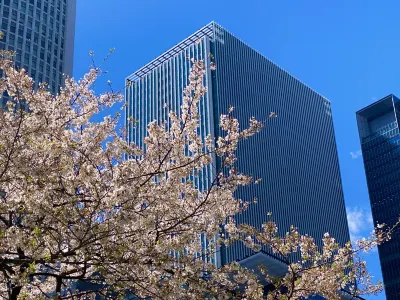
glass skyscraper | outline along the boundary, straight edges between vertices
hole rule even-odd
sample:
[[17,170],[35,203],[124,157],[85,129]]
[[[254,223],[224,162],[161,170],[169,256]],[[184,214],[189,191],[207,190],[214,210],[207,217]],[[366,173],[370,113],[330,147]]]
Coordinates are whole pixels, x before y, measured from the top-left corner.
[[35,81],[37,87],[40,82],[45,82],[49,85],[49,89],[52,93],[56,93],[63,82],[63,73],[72,76],[73,66],[74,36],[75,26],[76,0],[0,0],[0,30],[5,35],[0,42],[0,50],[10,50],[15,51],[15,68],[24,68]]
[[[210,133],[214,138],[220,135],[218,123],[220,114],[226,113],[231,105],[235,107],[234,115],[239,119],[241,128],[247,127],[249,119],[254,116],[257,120],[265,120],[272,111],[278,114],[278,118],[269,120],[259,134],[239,144],[237,168],[242,172],[263,180],[259,184],[241,189],[237,196],[244,200],[258,199],[257,204],[252,204],[246,212],[236,216],[237,222],[244,222],[259,228],[263,222],[269,220],[267,213],[272,211],[272,219],[277,222],[281,234],[285,234],[292,224],[298,227],[300,232],[312,235],[319,242],[325,232],[329,232],[341,245],[349,240],[349,235],[335,140],[330,102],[214,22],[212,22],[140,69],[127,77],[126,97],[128,102],[126,109],[126,117],[141,121],[134,126],[128,124],[129,140],[142,146],[142,141],[146,134],[146,125],[149,121],[166,119],[169,110],[163,107],[165,102],[174,110],[178,110],[182,101],[182,91],[186,84],[191,64],[187,57],[204,60],[208,69],[204,79],[209,92],[200,103],[201,124],[200,133],[203,137]],[[222,249],[215,258],[215,262],[219,265],[233,261],[248,261],[252,256],[264,259],[260,253],[254,256],[251,250],[239,243]],[[214,170],[211,168],[204,171],[198,180],[198,185],[204,189],[214,175]],[[210,70],[209,66],[212,61],[216,63],[216,70]],[[263,253],[268,254],[269,249],[264,249]],[[279,265],[279,259],[274,262]]]
[[[356,114],[363,158],[368,187],[371,206],[374,223],[384,223],[390,226],[396,223],[400,215],[400,135],[399,131],[400,101],[395,95],[390,95],[358,111]],[[400,231],[396,230],[392,236],[391,240],[378,246],[379,254],[385,287],[386,296],[388,300],[400,300]]]

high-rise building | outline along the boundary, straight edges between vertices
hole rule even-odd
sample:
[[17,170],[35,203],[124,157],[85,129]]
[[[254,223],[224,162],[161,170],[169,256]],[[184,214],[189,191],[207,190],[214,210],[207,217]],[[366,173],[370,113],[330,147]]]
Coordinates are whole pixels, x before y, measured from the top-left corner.
[[15,66],[18,68],[24,68],[37,84],[43,82],[47,83],[51,92],[56,93],[63,82],[63,74],[72,75],[73,67],[74,35],[75,28],[76,0],[0,0],[0,30],[5,35],[0,42],[0,50],[8,50],[15,51]]
[[[400,216],[400,135],[399,131],[400,111],[400,100],[392,94],[358,111],[356,114],[363,158],[372,212],[374,223],[384,223],[390,226],[394,225]],[[388,300],[400,300],[400,230],[395,230],[391,240],[378,246],[378,249],[385,288],[386,296]]]
[[[186,84],[191,64],[188,57],[204,60],[208,69],[204,80],[208,90],[199,107],[201,118],[200,133],[203,137],[210,133],[216,139],[220,133],[218,123],[220,114],[227,112],[230,106],[235,106],[234,115],[239,119],[241,128],[247,127],[249,119],[253,117],[259,120],[265,120],[273,110],[279,117],[267,122],[265,128],[254,137],[240,143],[237,154],[238,158],[237,167],[242,172],[263,180],[257,185],[238,190],[238,197],[244,200],[258,199],[257,204],[252,204],[246,212],[236,216],[237,222],[246,223],[260,228],[261,224],[269,219],[268,212],[272,212],[272,218],[278,225],[281,234],[285,234],[292,224],[298,227],[300,232],[310,234],[319,242],[325,232],[329,232],[339,243],[343,244],[349,241],[349,235],[334,132],[330,102],[237,38],[217,24],[212,22],[146,65],[127,77],[126,97],[128,102],[126,109],[126,116],[141,121],[134,126],[128,124],[129,140],[142,146],[142,141],[146,134],[146,125],[149,121],[166,119],[168,112],[163,103],[173,110],[178,110],[182,101],[182,91]],[[233,261],[246,261],[250,265],[254,265],[254,261],[249,261],[250,256],[265,259],[260,253],[254,256],[251,250],[239,243],[223,249],[215,256],[215,263],[219,265]],[[207,187],[207,182],[215,175],[213,168],[204,170],[197,182],[200,188]],[[210,70],[211,59],[216,65],[216,70]],[[268,249],[264,249],[265,254],[270,253]],[[279,259],[274,263],[279,265]]]

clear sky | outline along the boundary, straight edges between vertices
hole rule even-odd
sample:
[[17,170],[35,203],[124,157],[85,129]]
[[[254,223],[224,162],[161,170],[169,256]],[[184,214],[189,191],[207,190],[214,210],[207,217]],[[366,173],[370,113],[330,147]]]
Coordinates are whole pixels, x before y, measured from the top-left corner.
[[[373,1],[367,0],[337,0],[333,1],[301,0],[204,0],[200,1],[188,0],[78,0],[75,45],[74,77],[81,77],[88,68],[90,61],[87,53],[92,49],[99,60],[107,53],[109,48],[115,47],[116,51],[104,66],[115,88],[122,88],[125,77],[209,22],[214,20],[238,37],[323,95],[331,100],[346,204],[350,216],[349,223],[353,236],[367,235],[372,229],[369,202],[362,160],[359,154],[360,147],[355,117],[356,111],[391,93],[400,96],[399,77],[396,72],[400,69],[400,26],[398,20],[400,5],[398,0]],[[377,251],[365,256],[376,279],[380,279],[381,275]],[[384,295],[367,299],[385,299]]]

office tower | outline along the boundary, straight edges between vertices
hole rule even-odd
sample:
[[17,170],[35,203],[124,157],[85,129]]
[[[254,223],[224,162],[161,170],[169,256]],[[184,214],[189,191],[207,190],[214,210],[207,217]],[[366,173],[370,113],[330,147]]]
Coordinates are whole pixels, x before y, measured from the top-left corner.
[[73,68],[74,35],[75,27],[75,20],[76,0],[0,0],[0,20],[1,26],[0,30],[4,33],[4,37],[0,42],[0,50],[10,50],[15,51],[15,67],[20,68],[24,68],[35,81],[37,87],[38,83],[45,82],[49,85],[49,90],[55,94],[63,83],[63,73],[71,76]]
[[[142,146],[142,141],[146,134],[146,125],[149,121],[166,119],[169,110],[163,107],[165,102],[172,110],[178,110],[182,100],[182,91],[186,84],[191,64],[187,57],[205,60],[207,68],[205,83],[209,91],[200,103],[201,125],[200,132],[202,136],[209,134],[216,138],[220,133],[218,123],[220,114],[226,113],[231,105],[235,107],[234,115],[239,119],[241,128],[247,128],[249,119],[253,116],[259,120],[265,120],[272,111],[279,116],[266,122],[265,128],[253,137],[240,143],[237,155],[238,159],[237,166],[239,171],[262,179],[259,184],[239,190],[237,196],[244,200],[258,199],[258,203],[250,205],[249,210],[235,217],[240,224],[244,222],[259,228],[263,222],[269,220],[267,213],[272,211],[272,219],[277,222],[281,234],[285,234],[292,224],[298,227],[300,232],[310,234],[319,241],[325,232],[329,232],[341,245],[350,240],[349,236],[334,133],[330,103],[327,99],[318,94],[217,24],[212,22],[128,77],[126,93],[128,104],[126,111],[127,116],[140,121],[134,126],[128,125],[129,140]],[[243,245],[238,243],[228,248],[222,248],[214,263],[218,265],[236,261],[247,261],[251,265],[250,256],[263,260],[262,253],[255,255]],[[205,187],[214,174],[211,168],[203,171],[197,183],[201,187]],[[209,70],[211,59],[216,63],[216,70]],[[269,250],[264,248],[264,253],[268,254]]]
[[[400,139],[399,127],[400,107],[400,100],[392,94],[358,111],[356,114],[363,158],[368,187],[371,206],[374,223],[384,223],[390,226],[396,223],[400,215]],[[400,299],[400,231],[396,230],[393,234],[391,240],[378,246],[379,255],[385,288],[386,296],[388,300],[396,300]]]

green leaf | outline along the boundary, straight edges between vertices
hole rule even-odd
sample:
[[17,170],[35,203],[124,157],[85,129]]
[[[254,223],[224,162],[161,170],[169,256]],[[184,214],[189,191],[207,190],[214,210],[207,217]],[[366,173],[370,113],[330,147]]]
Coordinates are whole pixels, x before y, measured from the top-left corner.
[[41,232],[40,228],[37,226],[35,226],[34,231],[33,231],[35,236],[40,236]]
[[29,264],[29,269],[30,273],[34,273],[36,270],[35,262],[33,262]]

